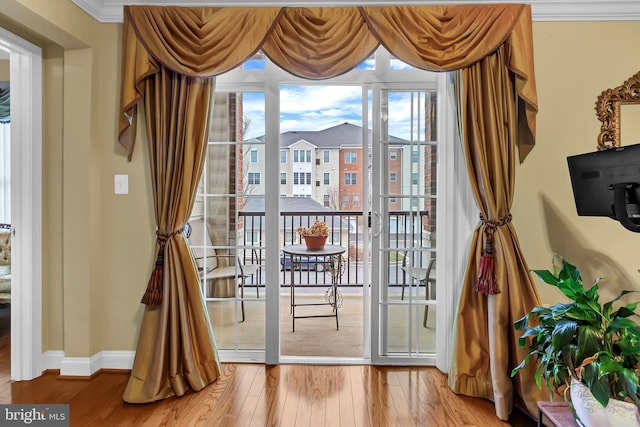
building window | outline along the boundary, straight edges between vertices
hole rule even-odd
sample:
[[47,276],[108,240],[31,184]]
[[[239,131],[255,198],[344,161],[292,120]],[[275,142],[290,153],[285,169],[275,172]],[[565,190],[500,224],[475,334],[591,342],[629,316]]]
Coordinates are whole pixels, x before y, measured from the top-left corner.
[[389,178],[390,182],[396,182],[397,180],[397,174],[396,172],[392,172],[391,174],[390,172]]
[[287,174],[285,173],[281,173],[280,176],[280,184],[282,185],[286,185],[287,183]]
[[418,185],[418,173],[416,172],[412,172],[411,177],[412,181],[412,185]]
[[293,184],[296,185],[311,185],[311,173],[295,172],[293,174]]
[[326,172],[323,175],[323,181],[324,185],[330,185],[330,173]]
[[280,150],[280,163],[287,163],[287,151],[285,150]]
[[392,150],[391,152],[390,150],[389,157],[390,155],[390,160],[397,160],[397,150]]
[[326,193],[323,197],[323,204],[325,207],[329,207],[330,205],[330,196],[327,194]]
[[330,161],[330,151],[328,150],[324,150],[323,153],[323,162],[325,163],[329,163]]
[[353,151],[345,151],[344,154],[344,160],[345,164],[356,164],[357,162],[357,152]]
[[418,163],[419,157],[419,155],[418,150],[412,150],[412,162],[414,163]]
[[343,195],[342,198],[342,202],[341,206],[344,207],[348,207],[349,205],[349,196],[347,195]]
[[248,184],[252,185],[259,185],[261,180],[261,177],[259,172],[249,172],[248,175]]
[[294,150],[294,163],[311,163],[311,150]]
[[345,185],[357,185],[357,174],[355,173],[345,173]]
[[397,198],[393,197],[392,196],[389,200],[390,203],[397,203]]
[[359,195],[355,195],[355,193],[352,197],[352,206],[355,207],[359,207]]
[[251,151],[250,149],[250,163],[258,163],[258,152],[256,149],[252,149]]

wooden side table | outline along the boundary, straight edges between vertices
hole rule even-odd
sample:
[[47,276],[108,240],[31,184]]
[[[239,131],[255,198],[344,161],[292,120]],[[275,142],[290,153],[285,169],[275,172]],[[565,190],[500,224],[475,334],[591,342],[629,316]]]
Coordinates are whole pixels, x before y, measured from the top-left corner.
[[581,427],[575,420],[571,410],[565,402],[553,402],[541,401],[537,403],[538,409],[538,417],[537,426],[542,427],[543,425],[542,421],[544,416],[556,427]]

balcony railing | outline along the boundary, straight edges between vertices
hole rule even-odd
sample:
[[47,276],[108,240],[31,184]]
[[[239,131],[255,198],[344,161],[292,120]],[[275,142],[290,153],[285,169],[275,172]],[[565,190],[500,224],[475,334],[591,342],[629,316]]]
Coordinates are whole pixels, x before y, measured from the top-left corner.
[[[331,211],[329,212],[281,212],[279,224],[280,247],[304,243],[295,230],[299,227],[309,227],[317,219],[324,221],[331,230],[326,243],[345,247],[343,258],[344,271],[339,279],[340,288],[363,287],[363,241],[363,232],[369,230],[371,219],[363,217],[363,211]],[[390,263],[398,264],[402,258],[391,253],[402,252],[414,246],[418,241],[422,244],[430,240],[428,211],[391,211],[383,234],[386,247],[391,248],[389,255]],[[264,265],[265,253],[264,241],[265,227],[265,219],[264,212],[244,212],[239,212],[241,227],[241,262],[248,264],[257,264]],[[314,258],[291,264],[281,249],[279,258],[281,273],[280,286],[290,286],[291,274],[290,268],[294,268],[293,278],[297,287],[325,286],[331,283],[331,275],[327,273],[324,260]],[[400,286],[401,281],[397,267],[389,278],[390,286]],[[264,278],[262,277],[246,284],[247,287],[264,286]]]

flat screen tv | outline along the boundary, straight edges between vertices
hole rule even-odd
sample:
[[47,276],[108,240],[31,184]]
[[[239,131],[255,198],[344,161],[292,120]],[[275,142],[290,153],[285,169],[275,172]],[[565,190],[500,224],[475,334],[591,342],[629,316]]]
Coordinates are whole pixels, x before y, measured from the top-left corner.
[[570,156],[567,159],[577,212],[579,216],[595,216],[608,217],[621,222],[624,227],[635,232],[640,232],[640,143],[606,150]]

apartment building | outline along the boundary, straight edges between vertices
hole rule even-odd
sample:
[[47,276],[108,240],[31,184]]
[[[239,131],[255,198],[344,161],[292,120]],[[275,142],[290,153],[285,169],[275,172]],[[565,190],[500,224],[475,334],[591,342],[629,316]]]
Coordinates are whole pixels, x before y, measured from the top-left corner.
[[[363,131],[361,126],[345,122],[331,127],[315,131],[288,131],[280,134],[280,195],[284,197],[308,197],[335,211],[361,211],[363,207],[363,174],[370,173],[372,166],[372,154],[370,146],[365,150],[363,146]],[[396,194],[410,194],[411,186],[417,187],[421,177],[428,181],[434,180],[432,165],[437,161],[434,148],[428,147],[416,148],[399,138],[393,137],[389,139],[393,144],[388,151],[387,193]],[[254,187],[249,191],[264,195],[263,163],[265,146],[263,136],[248,141],[243,163],[246,170],[243,174],[247,187]],[[410,198],[403,199],[389,198],[389,210],[408,210],[413,202]],[[261,142],[251,146],[251,141]],[[424,210],[435,206],[423,206]],[[366,136],[370,139],[371,134],[370,130]]]

